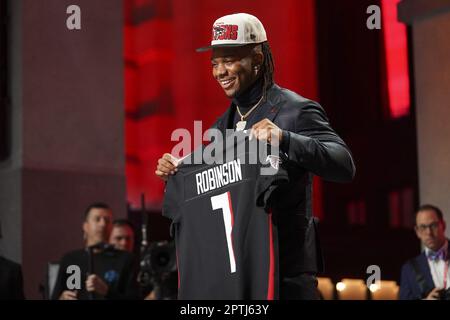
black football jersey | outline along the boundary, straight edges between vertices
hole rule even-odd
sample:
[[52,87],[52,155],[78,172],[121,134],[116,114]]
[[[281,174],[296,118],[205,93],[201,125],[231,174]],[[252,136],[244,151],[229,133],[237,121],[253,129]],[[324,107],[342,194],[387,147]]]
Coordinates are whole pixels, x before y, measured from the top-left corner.
[[[169,178],[166,187],[162,214],[172,220],[171,232],[175,238],[179,279],[178,299],[276,299],[278,295],[277,284],[278,272],[277,226],[273,224],[270,208],[271,196],[279,186],[288,180],[287,173],[280,164],[278,156],[269,155],[262,159],[259,151],[252,151],[248,138],[244,137],[228,147],[222,147],[217,150],[225,150],[227,156],[223,161],[210,163],[206,155],[200,164],[187,164],[193,161],[194,155],[189,156],[178,167],[178,172]],[[262,174],[262,170],[272,170],[272,174]],[[255,159],[253,153],[257,153],[257,163],[249,159]],[[196,152],[205,151],[204,147]],[[233,156],[229,157],[231,150]]]

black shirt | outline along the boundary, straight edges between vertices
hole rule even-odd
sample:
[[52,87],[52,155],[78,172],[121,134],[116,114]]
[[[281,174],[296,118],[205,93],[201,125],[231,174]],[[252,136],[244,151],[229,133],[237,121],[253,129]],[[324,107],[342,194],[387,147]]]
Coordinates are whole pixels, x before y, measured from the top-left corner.
[[[108,293],[106,297],[100,297],[94,293],[93,299],[138,299],[137,281],[133,259],[133,255],[127,252],[108,247],[100,252],[93,254],[93,273],[99,276],[109,287]],[[69,289],[67,287],[67,280],[73,273],[67,273],[67,268],[71,265],[79,266],[81,270],[81,288],[78,292],[77,298],[80,300],[89,300],[91,297],[86,290],[85,286],[85,282],[87,278],[89,259],[87,248],[70,252],[62,258],[54,290],[53,289],[52,299],[58,299],[62,292]]]
[[[235,107],[238,106],[241,113],[244,115],[254,106],[259,102],[263,94],[263,87],[264,81],[262,77],[261,77],[244,92],[239,95],[232,100],[234,106],[233,121],[232,120],[233,126],[232,125],[233,130],[236,126],[236,123],[241,120],[240,116]],[[257,119],[256,114],[258,114],[259,106],[253,110],[244,120],[248,122],[245,129],[250,129],[252,125],[256,123],[253,119]]]

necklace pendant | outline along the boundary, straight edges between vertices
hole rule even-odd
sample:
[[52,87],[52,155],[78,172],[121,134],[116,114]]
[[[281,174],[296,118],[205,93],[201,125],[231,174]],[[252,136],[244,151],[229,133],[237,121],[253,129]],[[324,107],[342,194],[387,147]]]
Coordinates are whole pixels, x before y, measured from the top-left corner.
[[236,131],[243,131],[245,129],[246,125],[247,122],[245,121],[241,121],[243,120],[239,121],[236,124]]

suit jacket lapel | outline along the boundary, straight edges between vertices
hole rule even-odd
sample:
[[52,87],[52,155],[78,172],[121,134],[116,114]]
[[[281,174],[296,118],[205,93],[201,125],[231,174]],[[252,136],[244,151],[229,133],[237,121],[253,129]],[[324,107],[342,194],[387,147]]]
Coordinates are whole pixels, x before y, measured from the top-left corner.
[[225,136],[226,130],[228,127],[229,122],[231,121],[230,118],[232,113],[231,112],[232,108],[234,108],[235,107],[233,103],[232,103],[228,109],[225,112],[219,119],[217,122],[216,127],[222,132],[223,136]]
[[285,100],[280,94],[276,94],[279,92],[280,88],[278,85],[274,84],[267,92],[267,98],[265,102],[261,106],[258,112],[258,121],[262,120],[266,118],[273,122],[279,111],[282,105]]
[[426,282],[429,289],[431,289],[435,287],[434,282],[432,277],[431,272],[425,252],[421,252],[423,253],[419,256],[419,264],[422,271],[425,277]]
[[447,241],[448,242],[447,249],[447,254],[446,258],[449,259],[450,259],[450,241],[448,238]]

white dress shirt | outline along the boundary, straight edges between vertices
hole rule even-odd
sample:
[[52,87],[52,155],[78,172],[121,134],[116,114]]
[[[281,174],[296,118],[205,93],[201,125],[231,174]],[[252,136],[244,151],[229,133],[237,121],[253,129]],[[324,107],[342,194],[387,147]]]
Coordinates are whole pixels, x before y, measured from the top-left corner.
[[[449,265],[448,260],[440,259],[432,260],[428,258],[428,253],[433,250],[425,247],[425,253],[427,257],[428,265],[429,265],[433,281],[436,288],[443,288],[444,284],[444,274],[447,273],[446,289],[450,287],[450,278]],[[448,246],[448,240],[446,240],[444,246],[440,249],[443,249],[447,254]],[[445,273],[445,268],[447,270]]]

